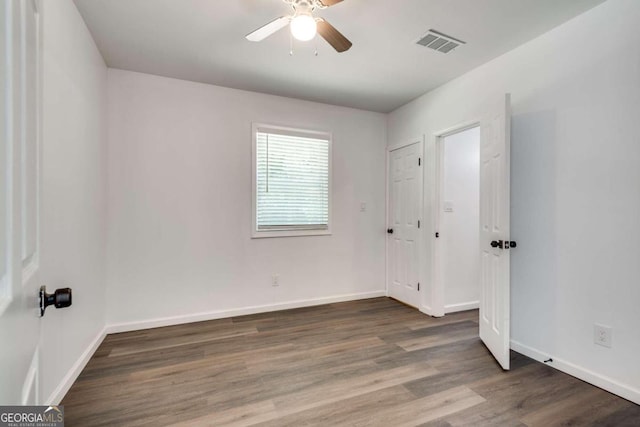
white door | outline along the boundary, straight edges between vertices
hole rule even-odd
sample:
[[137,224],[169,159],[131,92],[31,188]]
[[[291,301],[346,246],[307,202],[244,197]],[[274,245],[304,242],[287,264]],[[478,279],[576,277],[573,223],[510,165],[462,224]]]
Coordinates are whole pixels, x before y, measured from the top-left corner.
[[391,151],[389,155],[389,190],[388,223],[387,287],[389,296],[414,307],[419,307],[419,234],[423,183],[422,174],[422,141]]
[[38,219],[39,215],[39,195],[40,71],[40,21],[35,0],[3,1],[0,6],[1,37],[0,46],[0,95],[0,128],[2,144],[0,148],[0,168],[2,175],[0,182],[0,393],[0,405],[41,403],[38,388],[40,321],[38,311],[38,293],[40,284]]
[[508,93],[503,99],[488,107],[481,123],[481,140],[480,159],[481,163],[480,190],[480,242],[481,264],[480,327],[480,337],[502,367],[507,371],[510,366],[509,350],[510,346],[510,172],[510,97]]

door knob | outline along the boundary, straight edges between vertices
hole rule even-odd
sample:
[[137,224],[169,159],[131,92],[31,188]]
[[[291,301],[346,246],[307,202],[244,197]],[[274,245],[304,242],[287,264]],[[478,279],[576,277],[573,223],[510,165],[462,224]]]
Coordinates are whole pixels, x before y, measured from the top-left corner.
[[62,288],[58,289],[52,294],[46,293],[46,287],[42,285],[39,292],[40,304],[40,317],[44,316],[45,310],[49,305],[53,305],[57,308],[63,308],[68,307],[72,305],[72,292],[71,288]]
[[491,243],[491,247],[495,248],[499,248],[502,249],[503,247],[503,241],[501,240],[497,240],[499,241],[492,241]]
[[388,234],[393,234],[394,230],[392,228],[388,228],[387,231]]

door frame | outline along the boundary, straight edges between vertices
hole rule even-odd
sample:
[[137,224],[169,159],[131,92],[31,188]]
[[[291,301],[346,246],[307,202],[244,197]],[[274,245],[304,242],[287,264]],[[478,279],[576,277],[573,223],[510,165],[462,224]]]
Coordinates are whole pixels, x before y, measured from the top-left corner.
[[[390,297],[389,284],[389,273],[388,269],[389,257],[389,240],[386,231],[389,225],[390,185],[389,187],[390,172],[391,153],[396,150],[410,146],[414,144],[419,144],[419,151],[422,161],[420,178],[419,215],[421,223],[424,223],[423,219],[424,215],[424,203],[425,199],[424,195],[425,183],[424,175],[425,165],[425,136],[416,136],[386,147],[385,184],[385,227],[383,231],[385,234],[385,286],[386,297]],[[424,261],[423,235],[425,227],[420,227],[418,234],[418,276],[420,286],[418,292],[418,307],[415,307],[420,311],[429,314],[425,309],[423,286],[425,282]]]
[[[432,216],[432,225],[434,233],[439,232],[442,220],[443,194],[444,192],[444,138],[476,127],[480,127],[481,123],[480,118],[459,123],[459,124],[445,128],[433,134],[432,141],[434,147],[435,159],[434,181],[433,188],[433,196],[431,208]],[[431,274],[431,315],[435,317],[441,317],[446,314],[446,310],[444,298],[445,286],[442,276],[443,266],[442,267],[443,260],[441,239],[437,238],[432,233],[431,244],[431,265],[433,266]]]

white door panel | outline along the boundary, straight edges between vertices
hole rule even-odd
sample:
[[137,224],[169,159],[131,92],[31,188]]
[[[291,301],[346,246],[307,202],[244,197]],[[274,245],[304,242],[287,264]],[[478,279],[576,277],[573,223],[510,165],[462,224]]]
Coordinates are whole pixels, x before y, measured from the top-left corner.
[[1,160],[5,174],[1,182],[0,197],[2,248],[0,267],[3,278],[0,284],[0,342],[5,343],[0,355],[0,404],[39,404],[39,356],[40,320],[38,316],[38,292],[40,284],[39,251],[39,204],[40,70],[40,18],[34,0],[4,1],[0,6],[0,21],[6,24],[2,28],[0,70],[3,83],[1,105],[0,130],[2,134]]
[[388,277],[387,281],[388,291],[390,296],[412,306],[419,307],[419,222],[421,214],[422,192],[422,178],[421,169],[422,143],[419,142],[391,151],[389,157],[389,223],[388,228],[394,232],[388,235]]
[[510,232],[509,215],[510,199],[510,97],[508,93],[504,98],[487,108],[486,114],[481,123],[481,140],[480,213],[481,289],[480,314],[480,337],[503,368],[509,370],[510,328],[510,285],[509,274],[510,256],[509,252]]

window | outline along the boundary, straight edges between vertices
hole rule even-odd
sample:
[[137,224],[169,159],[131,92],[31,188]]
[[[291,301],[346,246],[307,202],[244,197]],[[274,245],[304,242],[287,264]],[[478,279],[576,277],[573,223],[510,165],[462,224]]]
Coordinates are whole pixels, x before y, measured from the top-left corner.
[[331,137],[329,133],[254,124],[253,129],[253,214],[252,237],[274,237],[330,234],[331,158]]

